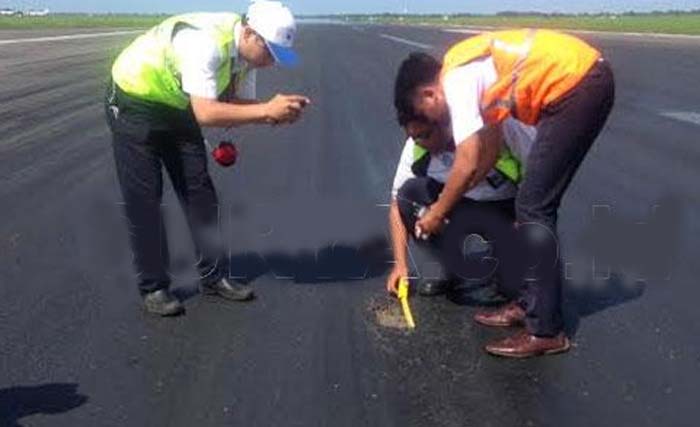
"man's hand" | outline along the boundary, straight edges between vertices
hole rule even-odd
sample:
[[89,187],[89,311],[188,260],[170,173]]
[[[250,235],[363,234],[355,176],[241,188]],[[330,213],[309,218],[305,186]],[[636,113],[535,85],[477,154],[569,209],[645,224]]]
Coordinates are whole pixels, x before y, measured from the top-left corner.
[[[489,125],[469,137],[463,142],[458,144],[455,151],[455,160],[448,179],[437,202],[432,205],[430,210],[435,216],[445,218],[458,202],[462,199],[464,194],[478,185],[495,166],[504,143],[501,125]],[[425,222],[424,226],[432,232],[434,225],[434,218]]]
[[429,208],[424,216],[418,219],[415,226],[414,234],[416,239],[421,240],[426,240],[431,236],[439,233],[447,222],[444,217],[440,215],[436,209]]
[[304,108],[312,102],[306,97],[298,95],[284,95],[278,94],[265,104],[267,120],[269,124],[291,124],[295,122],[299,119]]
[[389,276],[387,280],[386,287],[387,291],[391,294],[396,295],[398,294],[398,286],[401,279],[408,279],[409,275],[408,267],[396,265],[393,269]]

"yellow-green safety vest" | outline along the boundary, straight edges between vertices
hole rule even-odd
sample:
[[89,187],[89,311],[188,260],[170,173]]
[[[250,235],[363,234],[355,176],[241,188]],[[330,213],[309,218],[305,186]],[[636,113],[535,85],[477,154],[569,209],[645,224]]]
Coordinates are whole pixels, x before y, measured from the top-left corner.
[[190,105],[189,96],[182,90],[180,60],[173,48],[172,41],[176,29],[182,26],[203,30],[209,33],[217,43],[222,61],[217,74],[217,94],[222,94],[231,82],[233,66],[232,50],[234,42],[234,27],[242,20],[239,15],[231,13],[195,13],[171,17],[138,38],[119,55],[112,68],[112,79],[126,93],[139,99],[165,105],[185,111]]
[[[520,161],[514,156],[508,148],[504,148],[494,168],[511,182],[517,185],[522,181],[521,165]],[[416,143],[414,146],[412,172],[417,176],[426,176],[431,158],[429,151]]]

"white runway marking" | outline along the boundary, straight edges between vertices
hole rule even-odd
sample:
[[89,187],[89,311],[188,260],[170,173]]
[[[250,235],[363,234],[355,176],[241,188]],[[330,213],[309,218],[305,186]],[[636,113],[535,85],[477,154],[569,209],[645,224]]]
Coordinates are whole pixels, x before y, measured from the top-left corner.
[[381,37],[400,43],[426,50],[432,49],[434,47],[431,45],[425,44],[397,37],[385,34],[380,34]]
[[36,43],[56,41],[60,41],[84,39],[106,37],[122,35],[135,34],[143,32],[145,30],[132,30],[128,31],[120,31],[100,33],[89,33],[77,34],[58,36],[46,37],[28,38],[18,39],[0,40],[0,45],[6,45],[30,43]]
[[680,111],[666,111],[659,114],[664,117],[696,125],[700,126],[700,113],[696,112]]
[[443,32],[451,33],[464,34],[468,34],[477,35],[481,33],[485,30],[488,30],[485,28],[483,29],[444,29]]

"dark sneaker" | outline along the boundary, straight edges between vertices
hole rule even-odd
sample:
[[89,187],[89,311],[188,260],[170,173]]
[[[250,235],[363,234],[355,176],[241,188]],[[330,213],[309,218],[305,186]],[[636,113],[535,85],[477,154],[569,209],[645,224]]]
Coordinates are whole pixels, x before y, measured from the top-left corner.
[[445,294],[453,289],[460,284],[460,279],[442,279],[440,280],[424,280],[419,282],[418,287],[418,294],[425,297],[432,297],[441,295]]
[[170,293],[168,289],[164,289],[142,295],[144,296],[142,297],[145,310],[151,314],[167,317],[176,316],[184,313],[185,309],[181,302]]
[[222,279],[218,281],[210,284],[202,284],[200,287],[201,293],[204,295],[218,296],[231,301],[251,301],[255,296],[253,291],[250,287],[230,282],[226,279]]

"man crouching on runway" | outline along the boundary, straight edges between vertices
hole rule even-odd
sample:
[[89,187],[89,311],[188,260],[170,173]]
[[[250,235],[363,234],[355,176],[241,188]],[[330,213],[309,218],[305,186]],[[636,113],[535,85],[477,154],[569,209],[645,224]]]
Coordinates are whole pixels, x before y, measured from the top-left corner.
[[534,134],[534,129],[514,120],[507,120],[504,124],[504,138],[507,142],[500,163],[478,187],[464,194],[463,199],[445,224],[446,232],[428,238],[415,228],[419,219],[438,198],[454,163],[454,142],[444,129],[436,128],[421,121],[414,121],[407,125],[409,134],[422,135],[415,138],[410,136],[405,143],[393,182],[390,215],[390,227],[395,266],[387,282],[387,291],[396,293],[398,281],[409,276],[409,264],[407,248],[409,238],[413,237],[418,244],[426,245],[441,264],[445,277],[438,279],[423,279],[418,282],[418,292],[421,296],[430,297],[445,294],[465,280],[491,278],[496,284],[500,294],[512,299],[518,296],[517,289],[508,289],[500,279],[497,270],[499,257],[502,247],[492,244],[494,255],[471,263],[465,258],[464,248],[471,238],[478,238],[493,244],[497,239],[510,239],[515,216],[514,199],[524,168],[519,159],[526,153]]

